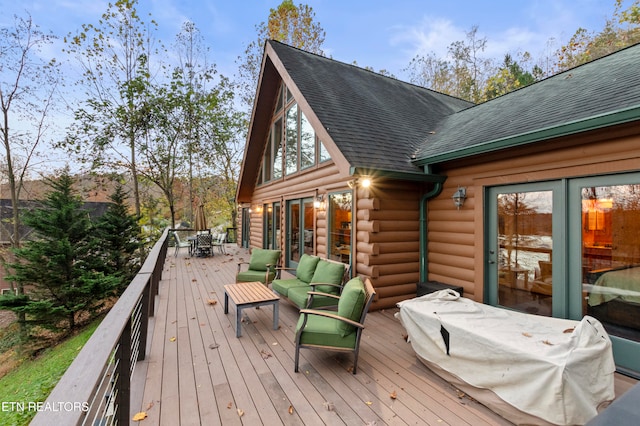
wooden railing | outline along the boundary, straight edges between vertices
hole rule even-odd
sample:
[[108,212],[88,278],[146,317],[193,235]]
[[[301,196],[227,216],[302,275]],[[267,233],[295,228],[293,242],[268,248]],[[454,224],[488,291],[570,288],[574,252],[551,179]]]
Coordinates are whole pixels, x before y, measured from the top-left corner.
[[137,362],[145,358],[148,320],[154,315],[154,299],[157,294],[170,237],[168,228],[152,249],[138,273],[84,346],[44,403],[34,403],[38,412],[30,425],[92,425],[129,424],[130,412],[130,379]]

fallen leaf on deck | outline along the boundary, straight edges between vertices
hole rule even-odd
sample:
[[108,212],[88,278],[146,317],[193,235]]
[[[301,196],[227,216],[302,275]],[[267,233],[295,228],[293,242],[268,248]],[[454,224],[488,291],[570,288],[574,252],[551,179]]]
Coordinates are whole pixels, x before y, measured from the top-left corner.
[[264,360],[265,359],[266,359],[272,356],[271,354],[263,350],[260,351],[260,352]]
[[228,409],[231,409],[233,405],[232,401],[231,403],[230,401],[227,406]]
[[328,410],[326,411],[334,411],[335,407],[333,403],[328,401],[323,403],[324,407]]
[[217,300],[212,299],[208,299],[207,302],[210,305],[215,305],[217,304]]
[[457,397],[460,399],[464,398],[466,395],[465,393],[459,390],[456,390],[457,394]]
[[138,421],[144,420],[147,416],[146,412],[138,412],[133,416],[132,420],[137,422]]
[[294,410],[293,406],[290,405],[288,411],[288,412],[291,416],[294,412]]
[[171,342],[175,342],[176,341],[176,337],[172,337],[169,339]]
[[154,402],[152,401],[151,403],[150,401],[146,408],[147,411],[153,407],[154,406]]
[[370,401],[366,401],[365,404],[369,406],[373,404],[374,403]]
[[554,344],[547,340],[543,340],[545,341],[541,342],[547,345],[553,346]]
[[524,332],[521,334],[526,337],[532,337],[532,335],[530,333]]
[[237,409],[237,412],[240,418],[241,417],[244,415],[244,411],[240,409]]
[[197,279],[194,278],[190,281],[194,282],[197,282]]
[[570,328],[563,331],[563,333],[569,334],[567,333],[573,333],[573,332],[575,329],[575,327],[571,328]]
[[219,344],[210,344],[209,347],[209,349],[217,349],[219,346]]
[[278,342],[273,342],[272,344],[273,346],[277,346],[278,344]]
[[390,398],[395,400],[396,398],[397,400],[397,392],[395,390],[389,395],[390,397]]

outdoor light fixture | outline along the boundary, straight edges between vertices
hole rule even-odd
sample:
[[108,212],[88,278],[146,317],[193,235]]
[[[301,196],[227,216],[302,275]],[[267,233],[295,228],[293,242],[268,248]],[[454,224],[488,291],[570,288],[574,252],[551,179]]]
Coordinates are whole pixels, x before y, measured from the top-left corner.
[[466,188],[462,187],[458,187],[457,191],[453,194],[452,198],[455,206],[456,206],[458,210],[462,207],[466,198]]
[[371,179],[366,177],[361,180],[357,178],[350,181],[348,181],[348,185],[351,189],[355,188],[359,185],[364,188],[366,188],[370,187],[371,183]]
[[324,194],[320,194],[315,198],[314,203],[314,207],[315,209],[324,210],[325,203],[324,202],[324,198],[325,198]]

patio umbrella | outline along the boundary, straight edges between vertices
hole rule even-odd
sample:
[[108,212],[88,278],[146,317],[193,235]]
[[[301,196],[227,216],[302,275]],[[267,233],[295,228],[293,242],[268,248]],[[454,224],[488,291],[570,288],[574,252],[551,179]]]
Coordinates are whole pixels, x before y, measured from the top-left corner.
[[203,231],[208,229],[207,222],[204,209],[204,205],[200,204],[197,209],[196,211],[195,218],[195,230],[198,231]]

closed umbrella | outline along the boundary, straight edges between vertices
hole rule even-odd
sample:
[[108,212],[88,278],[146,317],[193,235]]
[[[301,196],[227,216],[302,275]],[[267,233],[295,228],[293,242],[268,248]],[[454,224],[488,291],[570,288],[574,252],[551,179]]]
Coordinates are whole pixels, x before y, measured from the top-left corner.
[[196,211],[195,218],[195,230],[198,231],[204,231],[208,229],[207,222],[204,209],[204,205],[200,204],[197,209]]

